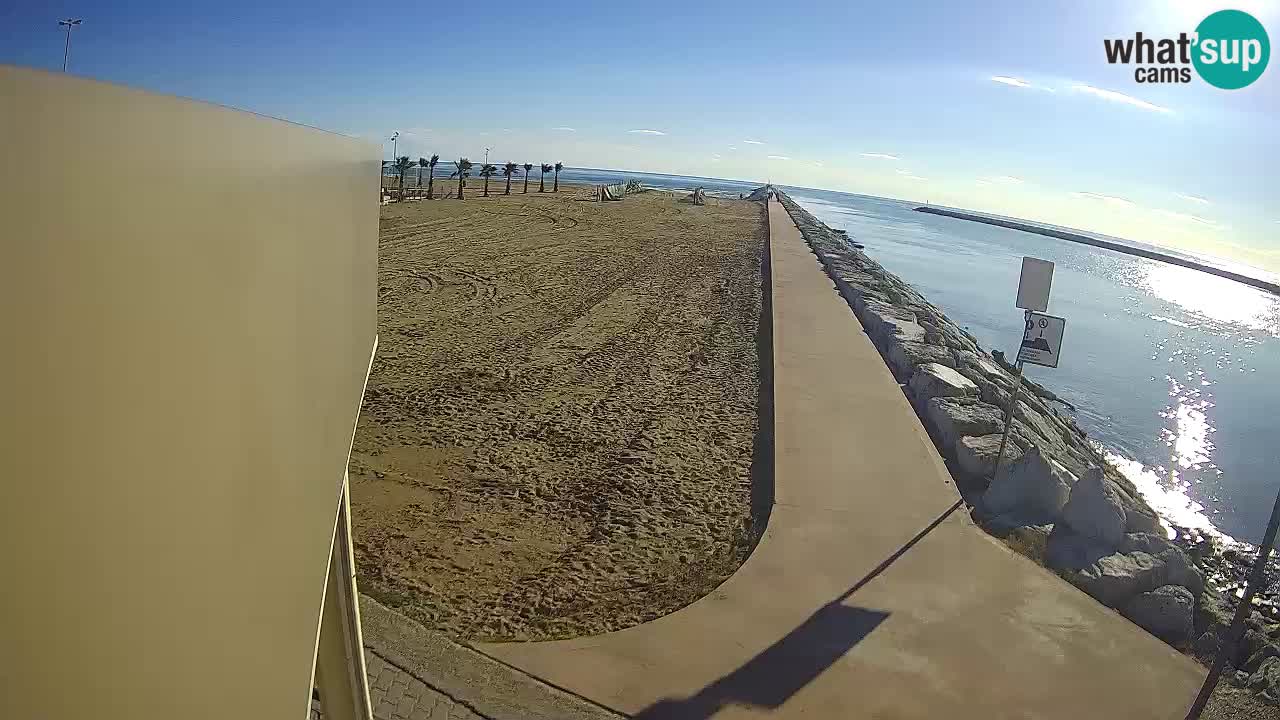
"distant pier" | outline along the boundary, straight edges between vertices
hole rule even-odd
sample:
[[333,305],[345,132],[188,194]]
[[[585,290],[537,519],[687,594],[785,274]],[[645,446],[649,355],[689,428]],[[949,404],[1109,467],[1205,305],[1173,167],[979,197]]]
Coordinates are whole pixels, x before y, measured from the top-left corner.
[[1173,255],[1112,242],[1076,233],[1044,227],[1024,222],[991,217],[959,211],[923,206],[914,209],[919,212],[988,224],[1103,248],[1129,255],[1137,256],[1194,269],[1229,279],[1264,290],[1280,296],[1280,285],[1217,267]]

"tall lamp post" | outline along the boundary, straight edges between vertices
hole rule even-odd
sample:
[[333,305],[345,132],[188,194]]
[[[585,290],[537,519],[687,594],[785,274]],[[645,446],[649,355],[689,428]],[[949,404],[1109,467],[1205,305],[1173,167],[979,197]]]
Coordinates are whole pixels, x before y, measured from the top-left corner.
[[78,18],[69,18],[58,21],[59,26],[66,27],[66,40],[64,50],[64,58],[62,67],[62,71],[65,73],[67,69],[72,28],[78,26],[82,23],[82,19]]
[[393,147],[392,164],[394,164],[397,158],[397,148],[398,138],[400,133],[397,131],[392,134],[391,139],[393,143]]

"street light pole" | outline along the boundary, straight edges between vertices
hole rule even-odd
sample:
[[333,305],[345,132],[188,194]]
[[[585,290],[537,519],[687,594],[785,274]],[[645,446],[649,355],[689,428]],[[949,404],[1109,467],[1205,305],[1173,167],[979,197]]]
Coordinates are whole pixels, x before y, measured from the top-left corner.
[[64,58],[62,68],[64,74],[67,70],[72,27],[78,26],[82,23],[82,19],[78,18],[69,18],[58,21],[59,26],[66,26],[66,40],[64,50]]
[[488,165],[489,155],[491,148],[486,146],[485,151],[485,165]]
[[[393,149],[392,164],[394,167],[394,164],[397,159],[397,148],[398,138],[400,133],[397,131],[393,133],[390,139],[393,141]],[[379,175],[384,175],[381,171]]]

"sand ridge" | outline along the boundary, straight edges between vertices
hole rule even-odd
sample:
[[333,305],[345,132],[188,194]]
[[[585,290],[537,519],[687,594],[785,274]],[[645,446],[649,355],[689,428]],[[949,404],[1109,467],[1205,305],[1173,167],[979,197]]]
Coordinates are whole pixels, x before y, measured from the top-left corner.
[[741,565],[751,543],[751,465],[760,385],[756,340],[761,305],[760,266],[766,223],[761,204],[718,200],[698,208],[656,191],[628,197],[623,203],[589,203],[589,189],[562,186],[560,193],[483,197],[472,180],[466,198],[384,206],[380,241],[379,344],[351,459],[353,515],[361,589],[431,627],[478,639],[543,639],[591,634],[625,627],[672,612],[706,594]]

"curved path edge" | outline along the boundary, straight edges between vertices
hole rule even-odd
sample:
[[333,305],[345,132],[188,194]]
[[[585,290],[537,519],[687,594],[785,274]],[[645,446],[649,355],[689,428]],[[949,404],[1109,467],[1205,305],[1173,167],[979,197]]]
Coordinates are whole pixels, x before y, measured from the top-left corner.
[[599,636],[538,643],[476,644],[475,649],[541,680],[621,713],[646,718],[814,717],[819,718],[1061,718],[1112,717],[1132,720],[1182,717],[1204,674],[1197,665],[1079,591],[990,538],[970,522],[941,458],[888,369],[781,205],[768,201],[771,286],[774,498],[767,529],[746,564],[712,593],[682,610],[639,626]]

